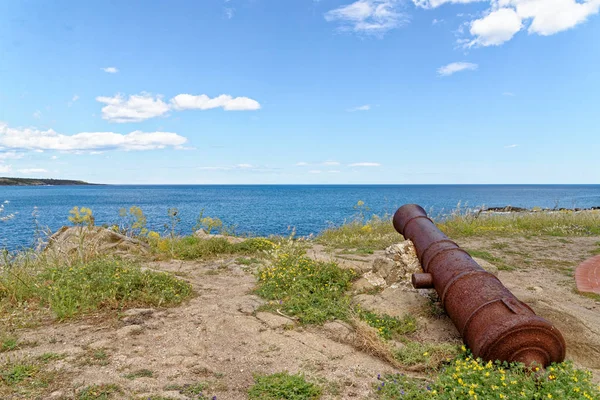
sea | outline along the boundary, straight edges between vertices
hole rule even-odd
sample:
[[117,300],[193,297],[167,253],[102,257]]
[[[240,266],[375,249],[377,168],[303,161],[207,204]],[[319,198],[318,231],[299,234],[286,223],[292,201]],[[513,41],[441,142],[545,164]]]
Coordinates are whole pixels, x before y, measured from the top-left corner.
[[294,232],[299,236],[315,235],[329,227],[339,225],[355,217],[357,201],[362,201],[368,210],[365,214],[390,215],[403,204],[418,203],[436,217],[441,217],[455,210],[460,203],[460,208],[499,207],[586,208],[600,206],[600,185],[100,185],[96,186],[12,186],[0,187],[0,249],[15,250],[32,246],[40,227],[54,231],[65,225],[69,225],[68,214],[73,207],[86,207],[92,210],[97,225],[118,223],[120,208],[141,207],[148,220],[147,228],[163,233],[169,223],[168,209],[176,208],[179,221],[175,229],[181,234],[190,234],[200,213],[204,216],[219,217],[226,226],[235,227],[236,234],[253,235],[288,235]]

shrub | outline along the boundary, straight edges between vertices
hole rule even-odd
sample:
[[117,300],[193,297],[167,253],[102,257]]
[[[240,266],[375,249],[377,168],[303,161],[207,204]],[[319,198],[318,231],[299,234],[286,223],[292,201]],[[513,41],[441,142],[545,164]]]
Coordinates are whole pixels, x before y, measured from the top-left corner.
[[257,273],[258,281],[257,293],[265,298],[279,303],[281,308],[287,313],[298,317],[300,322],[308,324],[319,324],[331,319],[349,319],[349,298],[346,293],[356,275],[354,271],[342,269],[336,264],[332,262],[328,263],[316,261],[304,256],[291,256],[285,252],[277,255],[272,265],[260,268]]

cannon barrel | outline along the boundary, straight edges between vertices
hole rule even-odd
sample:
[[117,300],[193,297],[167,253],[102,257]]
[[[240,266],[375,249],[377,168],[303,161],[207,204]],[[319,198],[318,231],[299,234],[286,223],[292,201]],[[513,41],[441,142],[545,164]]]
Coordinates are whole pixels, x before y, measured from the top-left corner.
[[470,255],[440,231],[428,217],[424,209],[416,204],[408,204],[399,208],[393,218],[394,228],[407,239],[412,240],[423,269],[423,273],[414,274],[412,278],[413,286],[417,288],[434,288],[438,294],[442,305],[474,356],[487,360],[498,360],[510,362],[521,362],[529,366],[537,365],[545,367],[554,362],[562,362],[565,356],[565,342],[560,332],[548,321],[536,315],[530,307],[516,298],[500,281],[497,277],[486,271],[473,260]]

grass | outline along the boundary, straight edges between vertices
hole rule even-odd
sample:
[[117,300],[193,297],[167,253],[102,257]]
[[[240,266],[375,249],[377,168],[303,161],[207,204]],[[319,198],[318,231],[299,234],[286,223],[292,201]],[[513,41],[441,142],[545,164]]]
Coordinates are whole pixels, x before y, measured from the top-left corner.
[[257,294],[270,301],[270,309],[279,309],[286,314],[297,317],[302,324],[320,324],[326,321],[335,319],[348,320],[350,311],[350,298],[346,293],[356,275],[355,271],[342,269],[334,262],[318,262],[302,255],[279,253],[271,265],[260,268],[257,273],[258,281]]
[[417,322],[414,316],[408,314],[400,318],[390,316],[386,314],[378,314],[370,311],[364,310],[357,306],[356,311],[357,315],[370,326],[377,329],[378,335],[387,340],[400,337],[407,334],[414,333],[417,329]]
[[259,376],[255,376],[255,384],[249,389],[248,394],[250,400],[308,400],[317,399],[321,396],[322,390],[319,386],[309,382],[301,375],[293,375],[286,372],[269,375]]
[[7,359],[0,363],[0,398],[47,398],[43,395],[47,393],[59,374],[58,372],[44,370],[45,365],[50,360],[45,360],[25,358],[23,359]]
[[437,370],[445,363],[453,359],[459,354],[459,350],[457,346],[445,343],[423,343],[407,340],[403,340],[404,346],[394,352],[395,359],[402,365],[412,367],[418,366],[421,370]]
[[2,336],[4,337],[0,337],[0,353],[15,350],[19,348],[18,338],[14,336]]
[[208,389],[208,384],[201,382],[196,382],[198,383],[191,384],[175,385],[177,384],[167,385],[164,389],[168,391],[177,391],[181,394],[185,396],[190,397],[197,399],[201,399],[208,398],[203,392]]
[[225,238],[214,238],[206,239],[193,236],[185,236],[187,237],[162,238],[151,240],[151,244],[154,251],[157,255],[169,258],[174,258],[182,260],[192,260],[213,258],[222,255],[231,255],[235,254],[250,255],[255,255],[273,249],[276,244],[265,238],[250,238],[238,243],[231,243]]
[[77,397],[78,400],[108,400],[112,398],[117,398],[113,396],[122,393],[120,387],[114,384],[105,384],[101,385],[95,385],[89,386],[85,388],[78,392]]
[[517,269],[516,267],[508,264],[501,258],[497,257],[486,251],[478,250],[465,250],[473,257],[480,258],[493,264],[500,270],[507,271],[512,271]]
[[515,235],[530,236],[541,236],[545,235],[562,237],[569,236],[589,236],[600,235],[600,210],[580,211],[556,211],[530,212],[503,214],[479,214],[475,212],[463,212],[459,210],[455,212],[450,216],[439,221],[438,226],[444,233],[451,237],[480,236],[492,235],[497,236],[511,236]]
[[401,237],[394,229],[390,218],[386,216],[382,218],[375,216],[366,221],[362,218],[356,218],[351,221],[340,226],[334,226],[327,229],[320,233],[316,238],[316,242],[331,247],[339,249],[351,249],[358,254],[372,254],[374,250],[381,250],[399,241]]
[[468,399],[522,399],[526,400],[543,399],[600,399],[600,388],[593,384],[589,372],[575,369],[570,362],[551,365],[548,369],[532,374],[520,364],[515,364],[484,362],[467,355],[456,359],[430,382],[407,377],[399,374],[378,377],[378,382],[375,386],[378,398],[384,400],[422,400],[437,399],[441,400]]
[[128,374],[124,375],[125,378],[130,380],[134,380],[138,378],[145,377],[153,377],[154,374],[152,370],[146,369],[141,369],[136,371],[135,371]]
[[47,307],[58,319],[62,320],[101,310],[121,309],[125,307],[144,306],[175,306],[192,295],[191,285],[167,273],[142,270],[141,265],[135,262],[109,258],[98,258],[88,262],[75,262],[69,265],[49,261],[43,257],[36,258],[16,259],[0,270],[0,310],[10,311],[17,310],[23,305],[37,304],[41,307]]

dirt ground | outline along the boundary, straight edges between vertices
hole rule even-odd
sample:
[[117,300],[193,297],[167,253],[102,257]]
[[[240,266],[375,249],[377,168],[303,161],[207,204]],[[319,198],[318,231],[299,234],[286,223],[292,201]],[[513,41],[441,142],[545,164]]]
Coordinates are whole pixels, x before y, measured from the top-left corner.
[[[251,268],[239,264],[232,258],[205,263],[172,261],[148,263],[148,268],[173,272],[193,285],[198,295],[179,307],[168,309],[130,309],[115,319],[92,317],[72,322],[43,326],[18,332],[19,340],[33,344],[22,349],[0,354],[1,359],[40,355],[51,352],[65,356],[51,363],[51,368],[60,371],[61,377],[44,398],[71,399],[83,387],[95,384],[116,384],[124,391],[118,398],[148,399],[152,396],[175,399],[199,398],[180,393],[174,385],[207,383],[205,396],[220,399],[246,399],[255,374],[267,374],[284,371],[301,372],[325,388],[324,399],[373,399],[373,386],[379,373],[401,372],[380,359],[359,351],[342,339],[351,333],[351,327],[335,321],[320,327],[300,327],[284,315],[256,311],[264,301],[251,293],[256,281]],[[572,273],[576,264],[588,257],[600,238],[549,238],[513,239],[506,238],[497,240],[463,239],[459,244],[468,249],[488,252],[506,265],[517,267],[512,271],[499,270],[499,278],[517,297],[526,302],[540,315],[552,321],[562,332],[567,342],[568,356],[577,366],[592,369],[596,381],[600,376],[600,302],[576,294]],[[431,303],[427,291],[417,291],[402,281],[386,286],[385,290],[356,294],[355,300],[363,307],[396,315],[411,313],[417,317],[419,329],[413,338],[423,341],[458,343],[460,339],[450,320],[444,316],[433,317],[427,310]],[[336,258],[343,266],[370,272],[376,259],[384,256],[383,252],[367,255],[331,253],[318,246],[308,253],[318,259]]]

